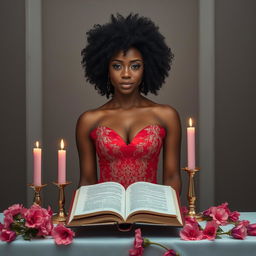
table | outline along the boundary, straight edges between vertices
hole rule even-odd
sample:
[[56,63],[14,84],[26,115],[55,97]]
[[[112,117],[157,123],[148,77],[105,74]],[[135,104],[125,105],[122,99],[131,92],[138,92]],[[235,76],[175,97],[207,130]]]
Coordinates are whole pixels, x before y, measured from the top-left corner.
[[[124,256],[128,256],[128,250],[132,248],[134,237],[134,230],[127,232],[121,232],[112,226],[98,227],[84,227],[75,230],[77,234],[72,244],[67,246],[56,246],[53,239],[36,239],[29,241],[24,241],[21,237],[10,243],[0,242],[0,255],[3,256],[31,256],[65,256],[69,255],[76,256],[101,256],[105,255],[109,256],[113,255]],[[179,252],[183,256],[225,256],[256,255],[256,236],[249,236],[244,240],[238,240],[223,236],[223,239],[218,239],[214,241],[203,240],[201,241],[184,241],[179,238],[178,233],[180,228],[171,227],[143,226],[137,226],[133,228],[141,227],[143,237],[147,237],[152,241],[160,243]],[[146,248],[143,255],[148,256],[161,256],[165,251],[159,247],[153,245]],[[251,223],[256,223],[256,212],[242,212],[240,219],[246,219],[251,221]],[[231,226],[226,226],[222,229],[227,230]],[[0,220],[4,217],[1,213]]]

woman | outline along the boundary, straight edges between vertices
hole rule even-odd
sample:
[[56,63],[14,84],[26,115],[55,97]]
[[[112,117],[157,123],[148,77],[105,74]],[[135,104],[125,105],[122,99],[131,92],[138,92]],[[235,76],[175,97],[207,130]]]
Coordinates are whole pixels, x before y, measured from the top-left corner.
[[[125,18],[117,13],[117,17],[111,15],[111,22],[104,25],[96,25],[87,34],[87,45],[82,51],[82,64],[85,69],[85,75],[88,81],[93,84],[100,94],[112,97],[108,102],[99,108],[87,111],[81,115],[77,122],[76,137],[80,163],[80,179],[79,186],[107,181],[117,181],[126,187],[133,182],[140,181],[157,182],[157,168],[160,150],[163,146],[163,184],[170,185],[180,194],[181,189],[180,166],[180,152],[181,130],[179,116],[175,109],[167,105],[158,104],[144,97],[149,92],[156,94],[161,87],[168,75],[173,55],[170,49],[166,45],[163,37],[158,30],[158,28],[150,19],[131,14]],[[98,181],[97,172],[96,152],[99,158],[100,176]]]

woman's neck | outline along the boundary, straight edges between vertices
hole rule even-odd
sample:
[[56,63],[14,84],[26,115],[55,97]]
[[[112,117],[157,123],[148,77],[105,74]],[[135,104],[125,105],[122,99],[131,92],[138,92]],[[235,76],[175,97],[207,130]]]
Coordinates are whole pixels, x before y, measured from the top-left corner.
[[110,102],[112,107],[114,108],[118,108],[126,110],[136,107],[140,106],[143,101],[144,97],[138,92],[137,93],[128,95],[122,94],[114,94],[112,99]]

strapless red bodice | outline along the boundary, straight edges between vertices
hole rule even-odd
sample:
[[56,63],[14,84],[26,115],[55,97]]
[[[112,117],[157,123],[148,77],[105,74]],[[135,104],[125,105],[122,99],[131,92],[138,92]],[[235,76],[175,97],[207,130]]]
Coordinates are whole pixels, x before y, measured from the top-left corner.
[[94,142],[96,147],[96,150],[99,160],[100,175],[99,182],[113,181],[121,183],[126,188],[131,184],[138,181],[145,181],[155,183],[157,182],[157,171],[159,156],[166,132],[162,126],[158,125],[148,125],[139,131],[130,143],[126,144],[120,135],[112,129],[104,126],[99,126],[91,131],[90,135]]

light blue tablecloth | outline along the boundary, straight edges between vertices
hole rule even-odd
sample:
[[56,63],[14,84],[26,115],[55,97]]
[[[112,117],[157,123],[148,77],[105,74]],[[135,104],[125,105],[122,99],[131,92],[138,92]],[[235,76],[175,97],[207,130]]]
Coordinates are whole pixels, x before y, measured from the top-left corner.
[[[14,242],[10,243],[0,242],[0,255],[3,256],[52,256],[65,256],[69,255],[76,256],[101,256],[109,255],[128,256],[128,251],[133,245],[135,227],[131,232],[120,232],[114,226],[109,227],[99,227],[81,228],[77,230],[77,235],[72,244],[67,246],[57,246],[52,239],[35,239],[31,241],[25,241],[21,238],[16,239]],[[226,236],[222,239],[218,239],[214,241],[202,240],[204,241],[184,241],[179,238],[178,233],[180,228],[170,227],[172,228],[145,226],[141,226],[143,236],[148,238],[152,241],[160,243],[177,251],[183,256],[241,256],[249,256],[256,255],[256,236],[249,236],[244,240],[238,240],[230,238]],[[159,247],[155,246],[151,246],[144,249],[145,250],[144,256],[161,256],[165,251]],[[241,219],[246,219],[251,221],[251,223],[256,223],[256,213],[241,213]],[[227,226],[222,229],[229,229],[230,226]]]

